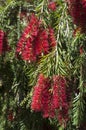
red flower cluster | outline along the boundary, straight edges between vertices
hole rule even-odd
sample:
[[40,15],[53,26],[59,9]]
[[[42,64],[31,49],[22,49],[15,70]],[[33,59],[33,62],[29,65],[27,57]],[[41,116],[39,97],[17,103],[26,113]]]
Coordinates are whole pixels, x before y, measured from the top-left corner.
[[56,40],[54,34],[54,30],[51,28],[49,28],[49,37],[50,49],[54,48],[56,45]]
[[42,109],[41,97],[44,85],[45,78],[44,77],[41,73],[38,78],[37,85],[34,87],[34,91],[32,100],[31,109],[37,111],[41,111]]
[[45,78],[43,75],[39,75],[37,84],[34,88],[33,96],[32,98],[31,109],[35,111],[41,111],[43,113],[43,117],[49,117],[54,118],[55,116],[56,109],[58,112],[58,117],[57,117],[60,123],[66,123],[66,122],[68,119],[68,111],[69,105],[67,100],[66,87],[66,81],[64,77],[59,76],[55,76],[54,75],[53,80],[52,82],[49,78]]
[[48,32],[46,30],[42,29],[40,29],[36,38],[34,42],[34,48],[36,56],[40,55],[42,53],[48,53],[49,52],[49,48],[48,37]]
[[49,117],[50,113],[51,115],[50,111],[50,107],[51,93],[49,90],[50,88],[50,82],[48,78],[45,78],[41,73],[38,78],[38,80],[37,84],[34,88],[33,97],[32,98],[31,109],[37,111],[41,111],[43,113],[43,117],[45,117],[45,118]]
[[[49,52],[49,48],[51,47],[53,48],[56,44],[55,35],[54,37],[54,32],[51,28],[52,31],[50,32],[49,30],[51,29],[43,29],[45,28],[41,27],[41,23],[38,19],[33,13],[31,16],[31,18],[29,24],[28,24],[23,33],[17,45],[16,52],[17,54],[21,55],[22,59],[28,61],[36,61],[37,57],[41,55],[43,53],[45,54]],[[50,39],[51,41],[48,40]]]
[[54,76],[53,79],[54,84],[53,87],[53,104],[54,108],[58,110],[58,119],[60,123],[64,123],[65,120],[65,123],[68,119],[68,107],[69,109],[68,105],[69,107],[67,99],[67,95],[66,91],[67,93],[66,86],[66,81],[64,77],[58,76]]
[[53,11],[57,10],[56,9],[56,2],[50,2],[48,6],[49,9]]
[[32,61],[36,60],[36,56],[35,56],[33,48],[33,44],[32,44],[34,40],[38,33],[39,22],[37,18],[37,17],[32,14],[31,19],[27,27],[25,28],[23,33],[20,39],[19,38],[19,43],[18,41],[16,52],[19,54],[21,54],[23,60],[28,60]]
[[10,47],[9,48],[8,44],[5,32],[2,31],[4,30],[0,30],[0,55],[1,55],[7,51],[9,51]]
[[82,29],[86,28],[86,0],[65,0],[68,2],[69,10],[70,13],[73,19],[75,25],[76,24],[78,26],[82,27]]

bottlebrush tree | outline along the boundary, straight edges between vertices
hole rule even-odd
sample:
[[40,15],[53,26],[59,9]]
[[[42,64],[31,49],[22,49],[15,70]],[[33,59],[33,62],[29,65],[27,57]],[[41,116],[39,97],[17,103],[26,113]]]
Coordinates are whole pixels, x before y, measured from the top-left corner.
[[6,0],[4,1],[0,1],[0,105],[1,103],[0,112],[0,129],[3,130],[53,130],[86,130],[86,43],[86,17],[86,0],[18,0]]

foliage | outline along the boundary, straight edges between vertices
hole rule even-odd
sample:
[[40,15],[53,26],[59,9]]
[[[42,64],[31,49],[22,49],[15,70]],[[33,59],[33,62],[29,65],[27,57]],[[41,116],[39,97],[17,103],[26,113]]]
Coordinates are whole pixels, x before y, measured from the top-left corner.
[[[56,9],[52,10],[48,8],[49,0],[18,0],[20,1],[14,0],[6,0],[4,1],[0,0],[0,30],[3,30],[7,35],[8,42],[11,48],[12,49],[4,54],[0,55],[0,105],[1,103],[0,112],[0,130],[41,130],[45,129],[53,130],[51,129],[67,130],[71,130],[86,129],[82,125],[86,123],[86,62],[85,64],[86,58],[86,33],[81,33],[79,28],[75,25],[74,25],[70,15],[69,15],[67,3],[63,0],[56,0]],[[65,127],[59,123],[57,118],[52,119],[50,118],[44,119],[40,112],[34,113],[30,108],[31,100],[33,93],[34,87],[37,81],[39,73],[43,73],[47,77],[51,78],[55,75],[60,75],[65,77],[67,81],[67,89],[69,89],[69,93],[71,93],[71,97],[69,100],[70,107],[69,112],[69,120]],[[30,19],[30,15],[33,13],[42,21],[42,25],[44,29],[51,27],[54,29],[56,41],[56,47],[51,50],[48,54],[44,55],[44,54],[40,56],[38,61],[34,62],[23,61],[21,58],[17,58],[15,54],[16,47],[19,40],[24,29],[27,25]]]

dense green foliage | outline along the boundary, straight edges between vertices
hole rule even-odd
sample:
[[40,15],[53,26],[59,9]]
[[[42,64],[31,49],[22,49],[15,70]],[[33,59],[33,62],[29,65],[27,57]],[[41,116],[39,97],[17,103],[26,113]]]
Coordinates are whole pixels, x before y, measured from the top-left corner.
[[[84,130],[83,126],[86,122],[86,42],[86,35],[81,33],[77,30],[75,35],[73,34],[76,27],[73,23],[71,18],[68,12],[67,3],[63,0],[56,0],[57,6],[56,11],[49,10],[48,5],[49,4],[48,0],[8,0],[2,1],[0,0],[0,29],[4,30],[7,34],[8,42],[11,47],[11,51],[4,54],[0,56],[0,130],[56,130],[76,130],[80,129]],[[31,99],[33,93],[33,87],[36,83],[37,79],[39,73],[43,73],[46,77],[50,77],[54,75],[61,75],[67,78],[68,83],[68,87],[72,93],[71,96],[70,108],[69,113],[70,119],[67,124],[66,128],[60,126],[57,119],[43,119],[41,113],[35,113],[30,109]],[[16,46],[25,26],[26,26],[28,21],[27,18],[32,13],[36,13],[37,17],[41,19],[45,28],[51,26],[54,30],[57,44],[56,48],[46,55],[41,57],[39,61],[34,63],[29,63],[20,59],[16,58],[15,53]],[[20,15],[23,11],[27,13],[21,20]],[[80,47],[84,48],[82,54],[80,52]],[[9,121],[9,115],[11,115],[13,119]]]

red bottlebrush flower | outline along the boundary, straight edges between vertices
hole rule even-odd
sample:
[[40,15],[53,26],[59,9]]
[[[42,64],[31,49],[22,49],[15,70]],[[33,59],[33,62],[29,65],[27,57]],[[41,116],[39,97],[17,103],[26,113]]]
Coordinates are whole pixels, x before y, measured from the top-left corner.
[[33,51],[35,51],[33,49],[33,45],[31,43],[29,39],[27,40],[27,44],[25,45],[23,51],[22,49],[22,54],[21,55],[23,60],[30,61],[35,61],[36,59],[36,57]]
[[[51,94],[49,90],[50,84],[49,86],[49,82],[46,81],[46,85],[44,89],[43,90],[42,97],[42,101],[43,109],[42,107],[43,114],[44,119],[45,118],[49,117],[50,111],[50,106]],[[47,79],[46,78],[46,80],[47,80]]]
[[10,50],[10,46],[8,45],[7,36],[6,38],[6,34],[7,33],[3,32],[3,30],[0,30],[0,55],[1,55],[6,52]]
[[3,46],[4,33],[1,29],[0,31],[0,54],[2,54]]
[[49,37],[50,49],[54,48],[56,45],[56,41],[54,33],[54,30],[51,28],[49,28]]
[[[66,83],[64,78],[59,76],[54,76],[53,79],[54,84],[53,87],[53,101],[55,108],[59,108],[60,106],[59,105],[63,105],[65,103],[66,99],[66,89],[65,91],[66,87]],[[59,104],[59,103],[60,103],[61,104]]]
[[[32,15],[30,21],[27,27],[25,28],[23,33],[17,45],[16,52],[17,56],[20,55],[22,56],[20,57],[24,60],[29,61],[33,62],[31,61],[36,61],[38,57],[42,55],[40,54],[45,54],[49,53],[49,51],[56,45],[55,36],[54,38],[54,33],[53,29],[49,28],[50,29],[45,29],[40,26],[41,24],[41,23],[33,13]],[[50,47],[49,45],[50,42]]]
[[53,86],[53,103],[52,101],[54,108],[54,109],[58,109],[59,114],[57,115],[59,115],[58,120],[59,118],[59,122],[62,122],[63,119],[64,121],[66,117],[68,120],[68,105],[66,91],[66,81],[64,77],[58,76],[54,76],[53,79],[53,83],[54,81]]
[[42,96],[43,90],[45,86],[45,80],[46,80],[44,76],[41,74],[40,74],[38,78],[37,84],[34,88],[33,97],[32,98],[31,109],[36,111],[40,111],[43,110],[43,105]]
[[41,40],[42,46],[42,50],[44,53],[48,53],[49,51],[48,36],[48,32],[45,30],[44,29],[41,33]]
[[31,107],[32,110],[37,111],[41,111],[42,109],[41,99],[39,98],[41,98],[42,88],[38,86],[35,86],[34,89],[32,100]]
[[31,109],[35,111],[40,111],[44,114],[43,115],[44,118],[51,117],[53,118],[55,116],[55,112],[54,109],[51,108],[51,95],[52,95],[50,91],[51,83],[50,85],[50,81],[47,77],[46,79],[41,73],[38,78],[37,84],[34,88],[33,97],[32,98]]
[[19,40],[18,45],[17,43],[16,53],[20,55],[21,55],[22,59],[24,60],[31,61],[35,61],[36,60],[36,56],[34,52],[33,41],[37,35],[38,34],[40,22],[34,14],[32,14],[31,17],[30,21],[26,28],[25,28],[23,33],[20,39]]
[[48,37],[48,32],[46,30],[42,29],[40,29],[40,30],[37,37],[36,38],[34,44],[34,48],[36,56],[37,55],[41,55],[39,54],[43,53],[45,54],[49,52],[49,48]]
[[73,19],[74,24],[76,24],[78,26],[82,27],[82,29],[86,28],[86,1],[84,0],[67,0],[69,8],[69,11]]
[[24,38],[23,37],[19,40],[16,50],[17,53],[21,53],[23,48]]
[[[49,78],[45,78],[41,73],[38,78],[37,84],[34,88],[33,96],[32,98],[31,109],[35,111],[41,111],[43,113],[43,117],[46,118],[51,117],[49,118],[54,118],[55,116],[55,111],[58,110],[58,117],[59,123],[64,124],[68,121],[69,117],[68,116],[68,111],[69,105],[67,101],[66,88],[66,81],[64,77],[58,76],[54,76],[53,79],[53,84]],[[53,85],[53,88],[51,92],[51,89],[51,85]]]
[[42,97],[43,110],[42,108],[43,116],[45,118],[49,118],[47,117],[54,118],[55,116],[55,110],[54,110],[52,106],[51,108],[52,103],[51,105],[52,95],[52,93],[50,89],[51,87],[51,83],[49,79],[47,78],[46,77],[45,86],[43,90]]
[[56,9],[56,2],[50,2],[48,6],[49,9],[53,11],[57,10]]

